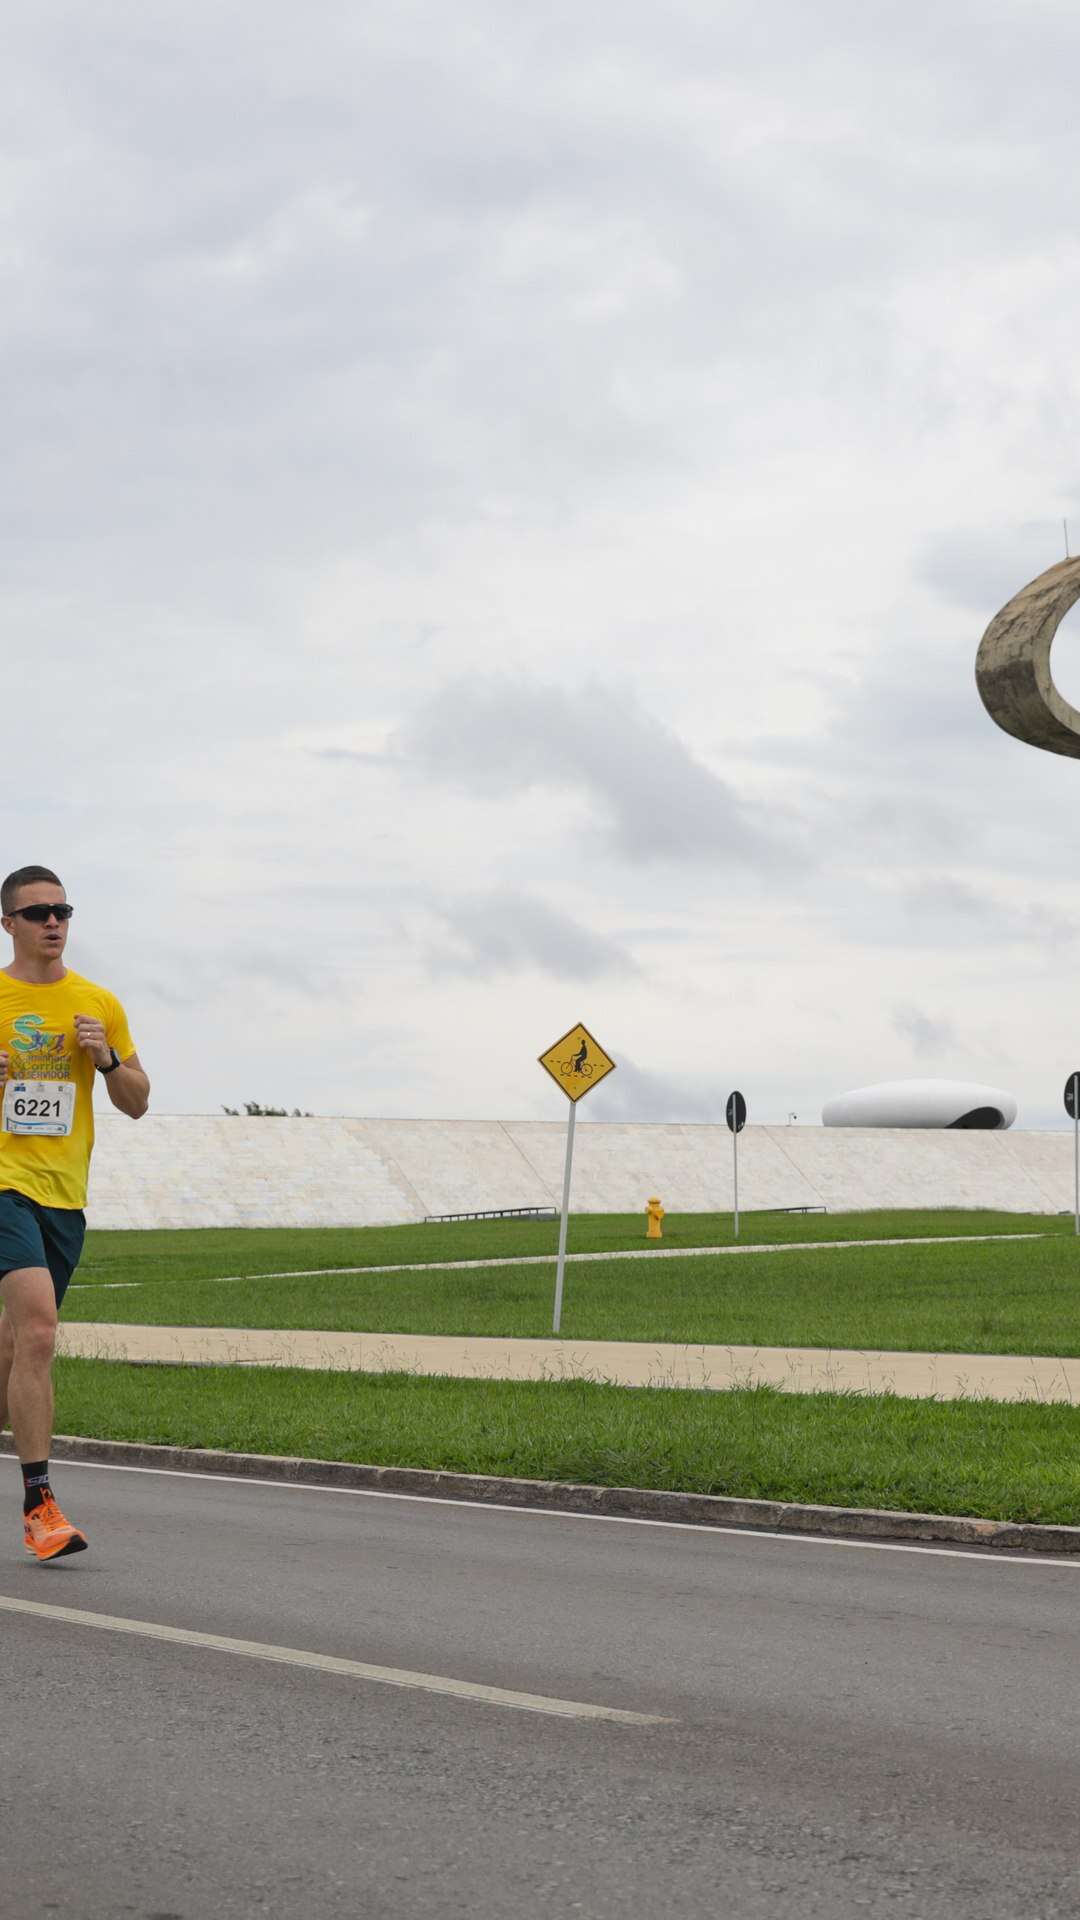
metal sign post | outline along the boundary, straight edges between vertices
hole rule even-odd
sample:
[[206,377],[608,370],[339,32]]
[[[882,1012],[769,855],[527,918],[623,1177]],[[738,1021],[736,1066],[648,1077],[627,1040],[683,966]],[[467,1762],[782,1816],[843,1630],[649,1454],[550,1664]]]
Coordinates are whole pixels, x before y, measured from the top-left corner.
[[560,1332],[562,1304],[573,1153],[576,1115],[576,1103],[571,1103],[568,1121],[562,1202],[558,1247],[553,1322],[553,1333]]
[[553,1333],[560,1333],[576,1112],[576,1103],[615,1068],[615,1064],[580,1022],[539,1057],[539,1061],[570,1101],[558,1250],[553,1320]]
[[1080,1071],[1074,1071],[1066,1083],[1064,1094],[1065,1110],[1074,1121],[1074,1209],[1075,1233],[1080,1237]]
[[727,1124],[732,1134],[733,1144],[734,1233],[736,1239],[739,1235],[738,1168],[738,1156],[737,1147],[738,1135],[746,1123],[747,1113],[747,1103],[742,1093],[734,1090],[729,1096],[726,1106],[725,1115]]

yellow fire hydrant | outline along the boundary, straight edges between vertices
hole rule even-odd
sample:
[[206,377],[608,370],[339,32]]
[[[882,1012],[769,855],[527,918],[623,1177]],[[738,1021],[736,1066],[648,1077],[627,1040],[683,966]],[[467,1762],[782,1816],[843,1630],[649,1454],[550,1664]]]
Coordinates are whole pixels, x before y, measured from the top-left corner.
[[665,1211],[659,1198],[654,1196],[648,1200],[646,1208],[647,1220],[647,1238],[654,1239],[662,1239],[662,1221],[665,1215]]

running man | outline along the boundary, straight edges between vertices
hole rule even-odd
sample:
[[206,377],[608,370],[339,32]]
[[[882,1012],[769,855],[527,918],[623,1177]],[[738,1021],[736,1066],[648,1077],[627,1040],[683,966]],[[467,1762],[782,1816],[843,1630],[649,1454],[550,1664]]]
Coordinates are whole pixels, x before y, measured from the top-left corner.
[[53,1495],[48,1472],[53,1420],[52,1364],[59,1308],[83,1247],[88,1169],[94,1140],[93,1089],[100,1073],[114,1107],[136,1120],[148,1110],[149,1082],[134,1049],[123,1008],[113,994],[63,966],[71,909],[57,875],[42,866],[26,866],[9,875],[0,888],[0,922],[14,943],[13,961],[0,974],[0,1431],[10,1419],[24,1482],[25,1549],[43,1562],[86,1548],[86,1536],[66,1520]]

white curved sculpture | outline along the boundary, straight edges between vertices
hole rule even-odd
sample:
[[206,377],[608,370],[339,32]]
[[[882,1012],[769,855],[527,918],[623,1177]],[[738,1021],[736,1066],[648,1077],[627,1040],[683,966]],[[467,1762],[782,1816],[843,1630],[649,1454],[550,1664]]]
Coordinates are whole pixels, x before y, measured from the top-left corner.
[[1011,1127],[1017,1116],[1017,1100],[1007,1091],[980,1083],[925,1079],[884,1083],[842,1093],[825,1103],[822,1114],[823,1125],[871,1128],[955,1128],[995,1130]]

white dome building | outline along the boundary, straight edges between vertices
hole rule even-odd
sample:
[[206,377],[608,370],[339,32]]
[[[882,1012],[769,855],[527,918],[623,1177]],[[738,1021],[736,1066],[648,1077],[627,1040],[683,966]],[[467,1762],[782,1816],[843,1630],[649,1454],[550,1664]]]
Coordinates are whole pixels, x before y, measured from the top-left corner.
[[895,1128],[953,1128],[995,1130],[1010,1128],[1017,1116],[1017,1100],[1009,1092],[983,1084],[931,1079],[892,1082],[856,1089],[833,1097],[823,1107],[822,1120],[826,1127]]

